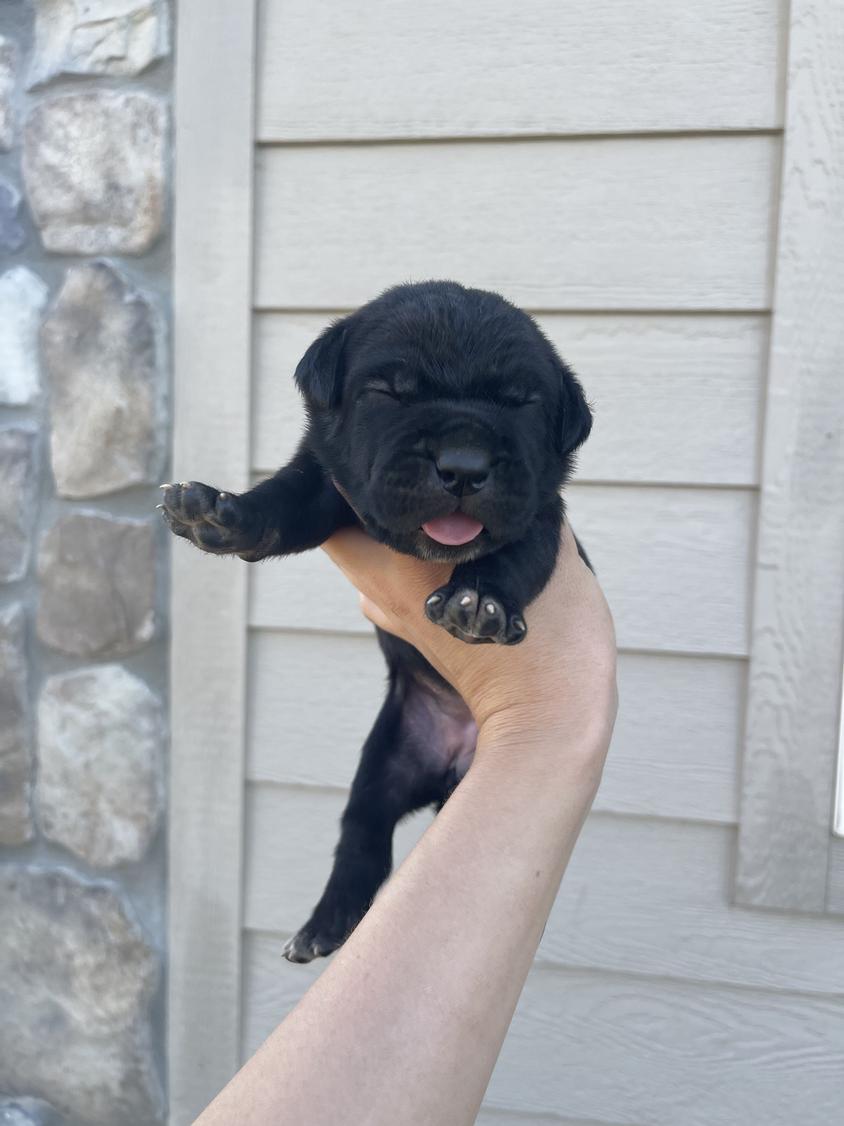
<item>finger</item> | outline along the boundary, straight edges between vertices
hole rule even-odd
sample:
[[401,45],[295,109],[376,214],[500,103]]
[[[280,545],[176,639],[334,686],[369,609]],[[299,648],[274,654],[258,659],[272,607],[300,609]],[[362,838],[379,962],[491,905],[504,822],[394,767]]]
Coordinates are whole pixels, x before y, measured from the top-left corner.
[[337,532],[323,544],[322,548],[351,584],[355,586],[362,595],[372,598],[380,591],[382,596],[389,577],[388,566],[392,561],[386,549],[357,528],[348,528]]
[[418,609],[428,594],[446,581],[452,569],[448,566],[430,563],[396,553],[376,542],[358,528],[347,528],[336,533],[321,546],[347,578],[362,594],[376,603],[398,613]]
[[371,600],[361,593],[359,596],[359,602],[362,613],[372,624],[381,629],[399,636],[405,636],[401,633],[397,622],[387,616],[376,603]]
[[375,573],[384,565],[380,554],[385,550],[360,529],[353,527],[339,530],[320,546],[332,560],[349,578],[353,575]]
[[580,559],[581,558],[578,550],[574,531],[567,519],[563,524],[561,538],[560,557],[567,562],[575,558]]
[[615,637],[614,624],[611,611],[601,586],[594,572],[585,562],[579,552],[574,531],[566,520],[563,529],[560,552],[552,583],[557,579],[567,590],[567,596],[573,600],[573,605],[591,608],[592,613],[597,612],[607,621],[610,633]]
[[567,584],[571,589],[596,586],[597,582],[593,571],[586,563],[580,553],[574,531],[567,520],[563,526],[557,562],[553,578],[557,578]]

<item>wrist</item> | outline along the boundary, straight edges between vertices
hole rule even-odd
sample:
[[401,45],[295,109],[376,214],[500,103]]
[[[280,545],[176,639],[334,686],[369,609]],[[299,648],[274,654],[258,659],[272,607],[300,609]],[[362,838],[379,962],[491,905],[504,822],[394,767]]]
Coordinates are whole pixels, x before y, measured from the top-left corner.
[[540,785],[547,785],[550,779],[558,779],[568,786],[577,779],[597,790],[611,738],[615,716],[614,707],[570,711],[564,716],[543,714],[542,710],[514,707],[494,712],[479,727],[475,763],[487,763],[495,769],[514,776],[521,775],[534,777]]
[[476,701],[473,710],[478,722],[479,743],[519,745],[554,744],[570,748],[582,746],[587,754],[605,754],[611,737],[617,711],[618,697],[614,665],[606,676],[593,678],[588,687],[571,684],[554,693],[544,692],[534,699],[520,700]]

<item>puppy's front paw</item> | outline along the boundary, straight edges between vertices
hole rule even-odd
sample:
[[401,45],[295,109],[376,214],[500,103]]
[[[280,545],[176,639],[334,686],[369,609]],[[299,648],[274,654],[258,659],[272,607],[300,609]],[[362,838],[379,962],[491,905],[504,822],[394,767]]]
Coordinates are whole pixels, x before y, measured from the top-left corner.
[[520,643],[527,635],[527,627],[520,609],[510,604],[499,594],[452,582],[436,591],[426,600],[425,611],[429,620],[441,626],[454,636],[470,644],[489,643],[512,645]]
[[204,551],[217,554],[237,554],[247,558],[257,558],[255,552],[261,537],[260,524],[242,498],[198,482],[184,482],[162,486],[163,494],[161,509],[165,522],[174,534],[190,540]]

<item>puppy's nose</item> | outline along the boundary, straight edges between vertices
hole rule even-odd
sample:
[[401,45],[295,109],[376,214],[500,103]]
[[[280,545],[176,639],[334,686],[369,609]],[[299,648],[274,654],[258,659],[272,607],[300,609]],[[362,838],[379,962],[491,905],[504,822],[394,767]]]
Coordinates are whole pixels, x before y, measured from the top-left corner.
[[475,448],[459,448],[455,447],[442,449],[435,459],[436,468],[442,483],[446,490],[457,496],[472,494],[482,489],[488,478],[491,466],[489,454],[483,450]]

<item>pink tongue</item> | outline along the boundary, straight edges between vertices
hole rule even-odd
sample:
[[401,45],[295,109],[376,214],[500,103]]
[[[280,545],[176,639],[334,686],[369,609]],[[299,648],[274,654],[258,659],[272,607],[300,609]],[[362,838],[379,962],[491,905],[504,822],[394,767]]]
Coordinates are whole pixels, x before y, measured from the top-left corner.
[[462,513],[453,514],[428,521],[422,525],[424,532],[432,539],[444,545],[454,546],[466,544],[478,536],[483,529],[483,525],[478,521]]

